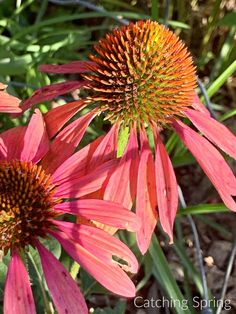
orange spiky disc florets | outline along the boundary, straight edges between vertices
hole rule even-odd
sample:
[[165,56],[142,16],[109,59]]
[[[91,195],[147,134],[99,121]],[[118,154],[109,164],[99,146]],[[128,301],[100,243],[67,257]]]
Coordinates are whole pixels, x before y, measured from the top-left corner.
[[52,210],[55,204],[60,201],[53,198],[55,188],[51,183],[50,175],[48,175],[43,171],[41,167],[27,162],[14,160],[12,161],[0,161],[0,251],[6,252],[14,247],[23,248],[28,245],[32,245],[37,237],[44,237],[52,225],[51,220],[57,216]]
[[191,56],[182,42],[174,33],[156,22],[148,20],[130,24],[115,30],[100,41],[96,48],[97,55],[90,55],[90,59],[96,63],[98,67],[90,66],[93,73],[84,75],[85,79],[89,81],[88,86],[92,93],[89,98],[91,101],[95,101],[99,103],[102,111],[107,111],[107,117],[112,123],[118,120],[124,122],[127,126],[134,120],[140,123],[148,123],[155,122],[161,125],[168,123],[171,118],[182,114],[184,108],[191,105],[196,84],[195,68],[194,68]]

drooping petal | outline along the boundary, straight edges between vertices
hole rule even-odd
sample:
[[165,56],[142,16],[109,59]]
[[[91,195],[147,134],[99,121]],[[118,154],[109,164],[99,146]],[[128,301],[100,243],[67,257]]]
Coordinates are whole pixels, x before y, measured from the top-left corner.
[[24,144],[24,138],[26,130],[26,126],[17,126],[6,131],[1,134],[0,135],[0,158],[5,160],[9,160],[16,159],[20,160],[21,154]]
[[[88,173],[88,165],[97,147],[102,140],[104,136],[100,136],[100,137],[75,153],[60,165],[52,175],[53,183],[57,185],[59,185],[63,182],[68,181],[74,178],[78,178]],[[94,168],[91,170],[94,171]]]
[[96,110],[94,110],[77,119],[62,130],[56,137],[52,143],[49,151],[43,160],[42,163],[44,169],[51,173],[68,158],[72,155],[75,149],[80,142],[89,124],[96,115]]
[[47,132],[50,138],[54,137],[58,131],[62,128],[67,121],[71,118],[80,110],[85,106],[85,102],[82,100],[78,100],[73,102],[51,109],[44,115],[45,125],[46,123]]
[[113,226],[120,229],[126,229],[129,231],[138,231],[140,226],[139,220],[137,218],[135,214],[129,211],[125,208],[119,204],[107,201],[96,199],[84,199],[82,200],[62,203],[55,206],[55,209],[60,211],[78,216],[94,221],[106,224],[106,225]]
[[171,161],[161,140],[157,130],[156,130],[155,134],[156,144],[155,159],[156,181],[157,198],[159,214],[160,222],[163,229],[169,236],[171,242],[173,242],[173,229],[174,221],[176,214],[178,206],[178,192],[176,179],[173,167]]
[[55,83],[57,84],[48,85],[36,90],[31,97],[24,101],[21,107],[21,108],[23,112],[30,108],[32,106],[38,103],[51,100],[60,95],[62,95],[71,92],[84,86],[84,81],[67,81],[69,82]]
[[199,98],[197,94],[195,94],[195,96],[193,100],[192,107],[196,110],[204,114],[208,117],[210,117],[211,116],[209,111],[207,109],[202,103]]
[[36,109],[34,114],[33,114],[29,123],[26,130],[24,137],[24,144],[21,153],[21,160],[28,161],[28,162],[32,161],[32,162],[36,163],[46,154],[49,149],[49,140],[47,135],[45,126],[43,118],[41,112],[37,109]]
[[236,195],[236,179],[233,173],[228,165],[222,156],[218,151],[209,141],[186,125],[179,121],[174,121],[173,124],[175,130],[181,139],[191,152],[196,159],[203,170],[209,178],[221,196],[224,202],[231,210],[236,211],[236,204],[230,195]]
[[117,160],[112,160],[105,163],[98,167],[91,173],[89,173],[81,177],[76,177],[72,179],[68,178],[68,180],[62,183],[58,186],[56,191],[54,195],[56,197],[70,198],[70,197],[74,198],[78,198],[91,193],[98,190],[103,187],[103,185],[110,173],[114,171],[114,170],[117,165]]
[[63,74],[70,73],[85,73],[91,71],[88,67],[90,65],[96,66],[96,63],[89,61],[74,61],[69,63],[61,65],[56,65],[44,64],[39,66],[39,70],[42,72],[51,73],[65,73]]
[[201,132],[211,141],[221,149],[235,159],[236,159],[236,138],[234,134],[232,134],[230,130],[226,128],[223,124],[212,118],[207,116],[204,114],[191,109],[189,109],[185,111],[185,112],[187,116],[191,121],[199,130]]
[[111,159],[116,158],[117,147],[116,147],[119,128],[119,126],[115,124],[110,130],[107,134],[102,140],[94,152],[88,166],[89,166],[88,172],[90,170],[91,170],[105,162]]
[[76,313],[81,314],[87,314],[88,310],[83,296],[78,286],[64,266],[56,259],[56,257],[38,242],[37,242],[36,246],[40,255],[43,270],[48,287],[54,303],[59,314],[65,314],[63,313],[72,314]]
[[140,230],[136,234],[138,246],[142,254],[145,254],[149,246],[153,232],[155,228],[157,221],[157,205],[156,192],[155,171],[155,167],[148,141],[145,130],[140,130],[140,140],[141,144],[140,155],[140,161],[138,171],[137,189],[136,208],[136,213],[139,218],[141,222],[141,226]]
[[[63,231],[49,231],[61,244],[71,257],[75,260],[99,282],[109,290],[117,294],[127,297],[134,297],[135,293],[135,288],[132,282],[122,269],[135,273],[137,272],[138,266],[137,260],[133,254],[122,242],[108,234],[102,230],[93,227],[63,222],[56,221],[57,226]],[[114,260],[115,257],[124,262]]]
[[130,136],[128,142],[126,149],[117,167],[112,174],[106,187],[104,194],[104,199],[107,200],[122,204],[125,208],[131,209],[136,193],[137,183],[138,153],[138,149],[137,136],[135,128],[131,128]]
[[16,251],[13,251],[11,260],[8,269],[5,287],[4,292],[4,314],[36,314],[36,312],[33,295],[31,289],[27,271],[19,255]]
[[20,99],[19,99],[16,97],[9,94],[5,91],[6,85],[0,83],[0,112],[11,113],[20,113],[21,111],[20,106],[19,108],[20,103]]

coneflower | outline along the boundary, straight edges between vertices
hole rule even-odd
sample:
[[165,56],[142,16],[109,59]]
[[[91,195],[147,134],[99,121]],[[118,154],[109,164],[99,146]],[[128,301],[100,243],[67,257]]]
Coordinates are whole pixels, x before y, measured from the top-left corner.
[[[61,157],[68,148],[68,143],[61,144],[57,141],[49,142],[42,114],[37,110],[33,115],[28,126],[19,126],[8,130],[0,134],[0,251],[2,256],[10,252],[11,258],[9,265],[4,292],[4,314],[34,314],[36,311],[27,271],[23,261],[29,247],[33,247],[39,253],[45,278],[54,303],[58,313],[64,313],[73,314],[77,313],[86,314],[88,310],[84,299],[76,283],[65,268],[56,258],[42,243],[42,239],[53,237],[57,239],[65,250],[86,270],[104,286],[113,292],[126,297],[133,297],[135,293],[135,287],[130,278],[123,270],[136,273],[139,266],[134,255],[121,241],[95,226],[95,222],[103,223],[116,228],[136,231],[140,228],[136,215],[118,204],[98,199],[78,199],[90,192],[100,189],[108,171],[113,169],[117,161],[113,159],[94,168],[92,172],[85,171],[87,161],[95,159],[88,153],[97,142],[87,146],[69,157],[65,161],[60,163]],[[64,214],[79,217],[81,222],[77,223],[65,221]],[[58,155],[49,161],[52,145],[57,151]]]
[[[114,137],[121,128],[127,127],[129,131],[129,139],[125,150],[116,169],[112,174],[102,192],[104,199],[120,203],[130,209],[136,198],[136,211],[142,222],[142,226],[137,235],[137,241],[141,252],[145,253],[149,245],[152,233],[155,227],[158,215],[162,227],[173,242],[173,225],[178,205],[177,182],[171,161],[161,140],[160,133],[165,128],[173,129],[192,153],[219,193],[226,206],[236,212],[236,205],[232,195],[236,195],[236,178],[222,156],[211,142],[234,158],[236,157],[236,138],[227,128],[210,117],[209,113],[201,103],[195,92],[196,82],[196,74],[192,59],[183,42],[171,31],[164,26],[150,20],[136,22],[119,28],[108,34],[95,46],[96,54],[90,55],[90,61],[76,61],[66,65],[44,65],[40,67],[42,71],[54,73],[81,73],[83,80],[57,84],[45,87],[39,90],[23,104],[23,111],[39,101],[51,99],[56,96],[72,90],[71,84],[74,84],[74,89],[84,87],[88,94],[81,106],[90,105],[94,107],[98,114],[103,113],[106,119],[114,125],[104,142],[104,147],[109,145],[108,138],[114,142]],[[55,118],[54,123],[60,126],[80,108],[72,102],[54,110],[62,113],[59,119]],[[155,145],[155,152],[151,151],[147,134],[147,129],[153,134]],[[182,123],[182,118],[188,118],[203,135],[199,134],[186,124]],[[53,110],[46,116],[52,120]]]

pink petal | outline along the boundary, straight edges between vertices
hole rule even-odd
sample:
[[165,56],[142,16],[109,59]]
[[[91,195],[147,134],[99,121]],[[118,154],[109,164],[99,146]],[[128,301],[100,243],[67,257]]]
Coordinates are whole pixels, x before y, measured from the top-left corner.
[[55,206],[55,209],[64,212],[85,218],[91,220],[106,224],[106,225],[113,226],[120,229],[126,229],[129,231],[138,231],[140,226],[139,221],[134,213],[129,211],[121,205],[112,202],[96,199],[84,199],[82,200],[62,203]]
[[135,129],[136,128],[132,128],[130,134],[130,135],[126,149],[117,167],[112,174],[106,187],[104,195],[104,199],[107,200],[122,204],[125,208],[131,209],[136,193],[137,182],[138,160],[138,150],[137,135]]
[[71,92],[84,86],[84,81],[67,81],[69,82],[64,82],[45,86],[35,91],[31,97],[24,101],[21,107],[21,108],[23,112],[31,107],[31,106],[41,102],[47,101],[51,100],[60,95],[62,95]]
[[0,87],[0,112],[13,113],[20,113],[21,111],[20,106],[19,108],[20,103],[20,99],[11,95],[1,89],[5,89],[5,85],[1,84]]
[[230,195],[236,195],[236,179],[230,168],[222,156],[217,150],[210,142],[186,125],[179,121],[174,121],[173,125],[178,135],[194,156],[221,196],[224,202],[231,210],[236,211],[236,203],[232,199]]
[[[56,231],[58,232],[50,231],[50,232],[61,244],[71,257],[75,260],[99,282],[109,290],[117,294],[127,297],[135,297],[135,288],[132,282],[122,269],[135,273],[138,271],[138,262],[133,254],[122,242],[108,234],[102,230],[93,227],[63,222],[56,221],[57,226],[64,232]],[[115,261],[113,257],[117,257],[125,262],[125,265]]]
[[176,214],[178,206],[178,195],[177,184],[175,175],[173,167],[171,161],[161,140],[157,130],[156,130],[155,134],[156,146],[156,150],[155,154],[156,158],[155,160],[156,178],[157,198],[160,222],[163,229],[169,236],[171,242],[173,242],[173,229],[174,221]]
[[62,183],[58,186],[56,191],[54,195],[55,197],[72,198],[70,197],[78,198],[98,190],[103,187],[103,185],[110,173],[114,170],[117,165],[117,160],[112,160],[105,163],[98,167],[91,173],[84,175],[84,176],[71,179],[68,176],[68,180]]
[[91,121],[95,116],[98,113],[94,110],[77,119],[62,130],[56,137],[52,143],[49,151],[45,157],[42,162],[43,168],[52,173],[60,165],[68,158],[72,155],[75,149],[80,142],[88,126]]
[[59,130],[63,127],[66,122],[70,120],[75,114],[85,106],[85,102],[82,100],[78,100],[52,109],[47,112],[44,116],[44,118],[47,129],[48,134],[50,138],[54,137]]
[[89,68],[90,65],[96,66],[96,63],[89,61],[74,61],[67,64],[59,65],[53,65],[47,64],[41,65],[40,64],[39,69],[41,72],[54,73],[85,73],[91,71]]
[[211,116],[209,111],[208,110],[201,102],[197,94],[196,93],[193,101],[192,106],[195,110],[196,110],[204,114],[208,117],[210,117]]
[[36,312],[33,295],[31,289],[27,271],[18,253],[14,251],[12,254],[12,257],[8,269],[5,287],[4,294],[4,314],[36,314]]
[[72,314],[78,313],[83,314],[87,314],[88,311],[83,295],[82,295],[78,286],[64,266],[56,259],[52,253],[51,253],[37,241],[37,248],[39,252],[44,273],[48,287],[54,303],[59,314],[65,314],[63,313]]
[[21,156],[21,160],[27,161],[31,161],[35,163],[36,163],[46,154],[49,149],[49,140],[47,135],[45,126],[43,118],[41,112],[37,109],[36,109],[32,116],[25,133],[24,140],[24,145],[22,149]]
[[0,135],[0,158],[9,160],[16,159],[20,160],[21,154],[24,144],[24,138],[26,130],[26,126],[18,126],[13,128],[12,128],[4,132]]
[[225,126],[214,119],[205,115],[205,114],[196,111],[191,109],[189,109],[185,111],[185,112],[187,116],[196,127],[211,141],[225,152],[235,159],[236,159],[236,139],[235,135],[230,132],[230,130],[225,127]]
[[[59,185],[63,182],[76,178],[83,176],[88,173],[88,165],[97,147],[101,141],[103,137],[104,136],[100,136],[100,137],[75,153],[59,166],[56,170],[52,175],[53,180],[54,184]],[[91,170],[94,171],[94,168]]]
[[150,244],[151,238],[157,222],[157,203],[156,194],[155,171],[155,167],[148,141],[145,130],[140,130],[140,138],[141,146],[140,157],[140,161],[138,171],[137,191],[136,208],[136,215],[140,218],[141,222],[141,227],[136,236],[138,246],[142,254],[145,254]]
[[119,128],[116,124],[115,124],[107,134],[102,140],[98,146],[93,154],[90,162],[89,163],[89,170],[93,170],[94,168],[111,159],[116,158],[117,149],[116,144],[117,146],[117,139]]

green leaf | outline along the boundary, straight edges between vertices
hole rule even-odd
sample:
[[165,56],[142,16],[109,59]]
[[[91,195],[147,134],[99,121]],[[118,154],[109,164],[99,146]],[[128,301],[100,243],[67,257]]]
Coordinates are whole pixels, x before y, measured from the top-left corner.
[[236,24],[236,12],[231,12],[227,14],[220,20],[219,19],[218,25],[221,26],[230,26],[228,27],[235,26]]
[[22,74],[26,73],[28,67],[32,61],[32,59],[31,55],[27,54],[19,57],[14,57],[13,59],[7,58],[0,60],[0,71],[1,75],[11,75]]
[[0,262],[0,297],[3,293],[3,292],[5,281],[6,276],[8,267],[2,262]]
[[225,82],[236,70],[236,59],[219,77],[215,80],[207,90],[207,93],[209,97],[213,96],[220,88]]
[[232,109],[228,111],[219,118],[220,121],[222,122],[236,115],[236,108]]
[[[186,300],[182,294],[171,271],[167,260],[155,235],[154,235],[149,249],[153,262],[153,273],[157,280],[164,290],[167,296],[170,300],[176,300],[175,305],[176,305],[175,310],[175,312],[179,314],[183,314],[182,304],[185,304]],[[186,314],[191,314],[190,310],[188,309],[187,309],[183,312]]]
[[124,151],[128,141],[129,135],[129,128],[127,127],[122,127],[119,133],[118,140],[118,146],[117,153],[117,157],[121,157]]
[[229,212],[229,210],[225,205],[221,204],[203,204],[199,205],[191,206],[184,208],[183,208],[178,211],[178,215],[185,215],[192,214],[190,215],[199,214],[208,214],[225,212]]

